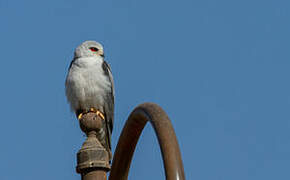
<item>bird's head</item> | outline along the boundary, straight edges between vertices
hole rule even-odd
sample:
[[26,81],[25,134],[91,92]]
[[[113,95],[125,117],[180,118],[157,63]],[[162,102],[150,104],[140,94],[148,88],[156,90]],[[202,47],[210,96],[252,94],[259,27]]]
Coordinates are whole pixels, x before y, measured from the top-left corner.
[[84,57],[90,57],[99,56],[104,57],[103,46],[99,43],[95,41],[86,41],[77,47],[74,54],[75,58]]

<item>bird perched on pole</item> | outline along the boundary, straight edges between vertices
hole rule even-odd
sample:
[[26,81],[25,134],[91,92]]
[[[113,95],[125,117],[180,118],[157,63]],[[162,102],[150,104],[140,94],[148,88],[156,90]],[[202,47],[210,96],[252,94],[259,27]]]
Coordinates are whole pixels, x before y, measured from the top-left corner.
[[80,45],[76,48],[73,59],[70,65],[65,84],[66,94],[68,100],[71,106],[71,108],[75,113],[78,119],[80,120],[83,114],[90,112],[96,113],[104,122],[100,131],[97,136],[103,146],[108,150],[109,154],[111,153],[111,134],[113,129],[114,109],[114,86],[113,79],[110,67],[104,59],[104,52],[103,47],[100,43],[93,41],[85,41]]

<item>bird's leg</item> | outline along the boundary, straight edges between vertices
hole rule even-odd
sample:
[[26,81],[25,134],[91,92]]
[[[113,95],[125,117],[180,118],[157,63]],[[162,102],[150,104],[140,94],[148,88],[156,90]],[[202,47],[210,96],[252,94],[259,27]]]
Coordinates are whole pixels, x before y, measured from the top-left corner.
[[98,110],[97,110],[94,108],[90,108],[90,112],[94,112],[95,113],[104,120],[105,118],[103,114],[103,113]]

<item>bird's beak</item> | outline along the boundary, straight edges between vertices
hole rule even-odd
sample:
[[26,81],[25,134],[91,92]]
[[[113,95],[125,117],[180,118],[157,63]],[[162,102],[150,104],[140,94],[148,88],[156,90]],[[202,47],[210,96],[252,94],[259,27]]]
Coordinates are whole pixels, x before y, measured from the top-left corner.
[[104,53],[103,50],[100,50],[96,53],[98,54],[103,57],[104,57]]

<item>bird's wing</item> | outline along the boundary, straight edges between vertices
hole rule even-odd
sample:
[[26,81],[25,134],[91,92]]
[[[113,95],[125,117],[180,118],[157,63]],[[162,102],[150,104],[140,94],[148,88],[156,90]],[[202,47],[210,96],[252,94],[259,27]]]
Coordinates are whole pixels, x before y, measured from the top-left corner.
[[114,95],[115,97],[114,88],[114,83],[112,73],[110,67],[107,63],[106,61],[103,61],[102,67],[106,76],[107,76],[110,82],[111,86],[111,91],[108,91],[106,95],[105,96],[104,113],[104,114],[106,118],[106,126],[108,135],[109,147],[111,150],[111,134],[113,129],[114,115]]
[[69,79],[72,67],[75,60],[76,59],[73,59],[70,64],[69,69],[68,67],[68,72],[65,82],[65,93],[68,101],[71,107],[71,110],[74,111],[75,111],[73,103],[74,103],[74,100],[73,100],[75,96],[75,95],[72,90],[72,87],[70,87],[74,85]]

